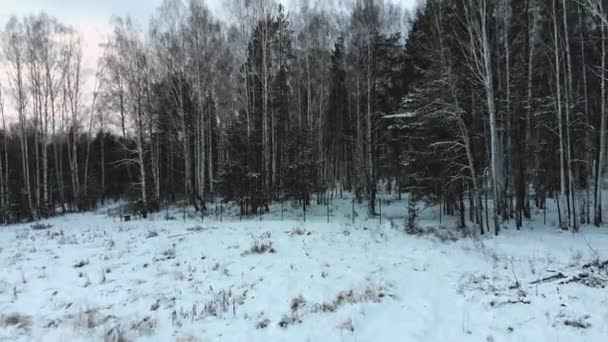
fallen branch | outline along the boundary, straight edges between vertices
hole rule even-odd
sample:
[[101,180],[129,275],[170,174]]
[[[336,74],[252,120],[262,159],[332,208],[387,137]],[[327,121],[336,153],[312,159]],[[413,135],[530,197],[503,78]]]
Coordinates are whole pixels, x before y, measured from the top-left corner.
[[599,259],[597,259],[592,262],[583,265],[583,269],[587,269],[592,267],[596,267],[599,269],[608,269],[608,260],[606,260],[602,262],[601,263]]
[[192,227],[187,229],[188,232],[186,233],[177,234],[168,236],[168,238],[173,238],[186,236],[195,234],[211,230],[216,230],[220,228],[214,226],[212,227],[205,227],[195,226],[197,227]]
[[597,276],[586,273],[581,273],[578,275],[576,275],[567,280],[560,282],[560,285],[568,284],[573,283],[579,283],[591,287],[604,288],[608,282],[607,280]]
[[529,284],[538,284],[543,283],[550,282],[562,279],[567,278],[563,273],[560,272],[556,274],[548,277],[546,277],[532,282]]
[[522,299],[517,299],[519,300],[510,300],[503,302],[493,302],[495,301],[490,302],[490,306],[497,308],[508,304],[531,304],[531,301]]

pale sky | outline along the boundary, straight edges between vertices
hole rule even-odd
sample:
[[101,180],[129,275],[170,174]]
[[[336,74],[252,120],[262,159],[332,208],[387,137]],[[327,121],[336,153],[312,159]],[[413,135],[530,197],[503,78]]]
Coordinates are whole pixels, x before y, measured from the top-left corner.
[[[3,28],[11,15],[22,16],[43,11],[55,17],[61,22],[73,26],[83,33],[86,43],[86,51],[88,56],[97,56],[98,45],[109,31],[109,22],[112,15],[123,16],[128,14],[138,22],[141,27],[146,27],[149,20],[163,0],[0,0],[0,27]],[[225,17],[227,12],[225,4],[228,0],[207,0],[203,2],[219,17]],[[387,0],[391,2],[400,3],[405,7],[412,8],[419,0]],[[333,0],[339,4],[349,0]],[[280,2],[287,3],[291,0],[280,0]]]
[[[155,14],[156,10],[163,0],[0,0],[0,30],[3,30],[9,18],[13,15],[20,17],[42,11],[58,19],[62,23],[72,26],[80,32],[84,39],[84,58],[85,74],[92,75],[97,64],[97,59],[102,53],[100,45],[107,37],[110,31],[110,20],[112,16],[122,16],[129,15],[143,28],[147,27],[150,18]],[[228,0],[205,0],[204,2],[213,13],[220,18],[225,18],[228,12],[225,5]],[[416,3],[424,0],[384,0],[391,2],[398,3],[407,8],[413,8]],[[291,8],[292,0],[279,0],[286,4],[287,9]],[[332,0],[339,5],[345,2],[349,4],[349,0]],[[0,77],[5,77],[1,61],[0,60]],[[5,107],[10,113],[9,102],[5,95]],[[87,83],[93,83],[92,77],[84,76]],[[325,0],[311,0],[312,3]],[[6,82],[2,82],[6,92]],[[92,88],[92,84],[86,86]]]

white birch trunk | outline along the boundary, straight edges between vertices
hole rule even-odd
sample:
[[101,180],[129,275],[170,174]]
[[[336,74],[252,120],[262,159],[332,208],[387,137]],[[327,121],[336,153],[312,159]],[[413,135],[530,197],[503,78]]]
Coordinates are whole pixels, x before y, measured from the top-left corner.
[[[565,165],[564,137],[563,130],[561,98],[561,82],[560,67],[558,31],[559,30],[556,6],[556,0],[552,0],[554,39],[555,76],[556,98],[556,104],[558,124],[558,129],[560,149],[560,194],[558,200],[561,203],[560,208],[564,209],[563,202],[566,192]],[[560,218],[560,226],[564,225],[561,213]]]
[[[603,171],[605,162],[606,148],[606,66],[606,23],[603,19],[600,24],[601,26],[601,65],[600,69],[601,93],[601,111],[599,159],[598,171],[596,177],[597,186],[595,202],[595,208],[594,219],[595,225],[599,226],[603,222],[602,207],[603,175]],[[600,11],[603,15],[603,10],[602,1],[598,1]]]

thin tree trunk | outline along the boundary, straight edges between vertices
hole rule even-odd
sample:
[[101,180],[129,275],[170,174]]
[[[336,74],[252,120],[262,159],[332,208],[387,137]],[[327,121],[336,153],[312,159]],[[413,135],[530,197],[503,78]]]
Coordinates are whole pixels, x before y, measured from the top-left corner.
[[[526,6],[527,24],[527,47],[528,51],[527,62],[527,88],[526,111],[526,135],[525,139],[526,149],[526,163],[531,163],[533,154],[532,127],[532,120],[533,82],[534,58],[535,54],[536,36],[535,32],[536,28],[536,18],[533,13],[530,19],[530,2],[535,0],[527,0]],[[530,196],[526,195],[533,178],[533,171],[528,164],[526,175],[525,188],[526,186],[525,216],[530,219],[531,213]],[[533,168],[537,168],[536,164]],[[537,191],[540,189],[534,189]]]
[[[215,122],[214,117],[210,115],[209,120],[207,120],[208,124],[208,128],[206,136],[207,138],[207,154],[206,152],[208,172],[207,170],[209,182],[209,193],[213,195],[214,189],[214,184],[213,155],[213,138],[212,134],[213,130],[213,126]],[[275,160],[273,160],[273,171],[276,165],[274,164]],[[215,109],[213,109],[213,113],[215,114]]]
[[577,213],[575,180],[572,168],[572,143],[570,125],[570,108],[573,95],[572,65],[567,16],[567,7],[566,0],[562,0],[562,5],[564,33],[566,54],[567,78],[566,97],[565,95],[566,103],[566,109],[565,116],[566,114],[567,157],[567,167],[569,192],[572,204],[571,203],[572,217],[572,226],[575,231],[578,231]]
[[366,77],[367,83],[367,100],[366,123],[366,136],[365,138],[367,150],[366,163],[366,172],[368,196],[368,201],[369,215],[375,215],[375,210],[376,188],[374,171],[373,158],[372,124],[372,84],[373,80],[372,69],[372,33],[368,31],[367,54],[367,64],[366,69],[367,73]]
[[91,142],[92,144],[92,137],[91,133],[93,128],[93,124],[94,114],[97,96],[97,92],[95,88],[93,92],[93,97],[90,116],[87,138],[87,147],[85,157],[84,173],[83,182],[84,182],[83,187],[83,194],[86,201],[89,201],[88,196],[88,189],[87,185],[89,181],[88,176],[89,165]]
[[[603,175],[603,171],[605,162],[606,148],[606,69],[606,25],[605,21],[601,20],[601,59],[600,76],[601,88],[600,86],[601,109],[599,155],[599,161],[597,166],[596,181],[595,205],[594,222],[597,227],[603,222],[602,207]],[[600,10],[603,14],[603,8],[602,1],[598,1],[600,8]]]
[[[513,169],[513,158],[521,158],[521,156],[515,156],[513,140],[511,134],[513,129],[512,126],[511,97],[511,62],[509,38],[510,18],[509,12],[510,0],[502,0],[505,9],[503,13],[503,35],[505,55],[505,94],[506,112],[505,114],[506,130],[503,134],[507,140],[506,145],[507,153],[503,153],[506,166],[503,168],[506,172],[505,178],[508,183],[504,190],[505,198],[509,200],[509,205],[505,207],[503,215],[507,218],[511,217],[513,213],[512,206],[513,193],[515,188],[517,185],[515,181],[516,174]],[[520,222],[516,220],[516,224],[519,228]],[[515,199],[519,202],[519,197]]]
[[105,124],[104,119],[103,112],[100,112],[100,152],[101,184],[101,188],[102,204],[106,197],[106,187],[105,152]]
[[34,190],[35,197],[36,207],[39,211],[41,207],[41,201],[40,188],[41,184],[40,175],[40,152],[39,125],[41,113],[40,112],[40,105],[39,90],[34,86],[33,94],[34,102],[33,106],[34,120],[34,157],[35,175],[34,179],[35,183]]
[[[587,83],[587,71],[584,36],[584,25],[583,16],[580,3],[577,3],[577,11],[580,29],[580,34],[579,38],[580,42],[581,64],[583,83],[582,87],[583,87],[585,118],[585,127],[590,127],[589,118],[588,84]],[[586,166],[587,176],[585,194],[585,199],[583,209],[584,216],[582,219],[584,223],[591,224],[590,215],[590,186],[592,183],[593,175],[592,160],[592,143],[591,130],[587,128],[585,135],[586,154],[587,168]]]
[[[8,203],[7,196],[8,191],[7,187],[8,183],[8,178],[4,178],[4,170],[2,156],[0,156],[0,209],[4,209],[6,204]],[[0,114],[2,121],[3,143],[3,148],[5,155],[7,152],[7,136],[8,132],[6,131],[4,110],[2,92],[2,85],[0,81]],[[5,167],[8,168],[8,163]]]
[[483,66],[483,77],[489,116],[491,155],[491,168],[494,193],[494,231],[497,236],[500,230],[499,223],[499,216],[501,211],[502,203],[501,195],[502,183],[499,177],[502,174],[499,169],[499,153],[498,138],[496,116],[496,109],[493,80],[492,57],[487,29],[487,0],[482,0],[479,10],[479,14],[481,27],[481,43]]
[[[556,98],[556,103],[558,124],[558,128],[560,149],[559,148],[560,156],[560,193],[557,197],[558,202],[562,200],[561,198],[565,196],[566,192],[565,164],[564,155],[564,140],[563,131],[561,99],[561,84],[560,69],[559,46],[558,33],[559,29],[558,24],[558,20],[556,6],[556,0],[552,0],[554,37],[555,76]],[[561,227],[563,224],[561,217],[560,215],[559,223]]]

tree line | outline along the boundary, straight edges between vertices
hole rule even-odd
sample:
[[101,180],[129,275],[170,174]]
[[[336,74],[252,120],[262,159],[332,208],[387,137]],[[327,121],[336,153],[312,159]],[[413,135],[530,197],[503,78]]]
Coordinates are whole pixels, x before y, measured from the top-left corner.
[[[402,133],[399,138],[406,150],[404,159],[409,167],[409,175],[415,175],[417,188],[424,195],[451,196],[455,207],[459,209],[461,226],[465,223],[464,202],[468,201],[470,220],[477,223],[482,233],[491,229],[498,235],[501,220],[514,218],[519,229],[524,218],[530,218],[534,210],[544,209],[548,198],[557,204],[559,226],[576,230],[583,223],[593,223],[599,226],[603,220],[602,194],[606,153],[606,14],[607,2],[599,0],[567,1],[512,0],[508,1],[468,0],[464,1],[428,1],[418,16],[407,44],[410,48],[406,64],[414,76],[394,124]],[[488,193],[493,200],[490,209],[487,201]]]
[[129,18],[112,18],[112,32],[105,43],[88,94],[84,84],[82,37],[73,29],[44,14],[10,19],[3,33],[3,62],[7,71],[0,99],[9,98],[16,120],[5,121],[6,104],[2,109],[0,195],[4,223],[49,216],[63,211],[92,209],[106,199],[131,198],[144,216],[164,203],[184,202],[203,212],[208,202],[218,199],[238,204],[245,215],[267,210],[272,201],[294,200],[305,208],[313,201],[326,202],[349,191],[368,204],[369,214],[375,216],[378,192],[410,192],[410,200],[439,204],[449,214],[458,215],[460,227],[469,222],[483,232],[492,230],[498,235],[501,221],[515,219],[518,228],[550,199],[557,203],[560,227],[576,229],[582,223],[602,224],[602,192],[606,154],[605,34],[608,23],[604,0],[506,0],[427,0],[410,13],[396,4],[375,0],[354,0],[342,7],[302,0],[293,12],[272,0],[234,0],[229,3],[230,21],[216,19],[201,0],[165,0],[155,13],[145,32]]

